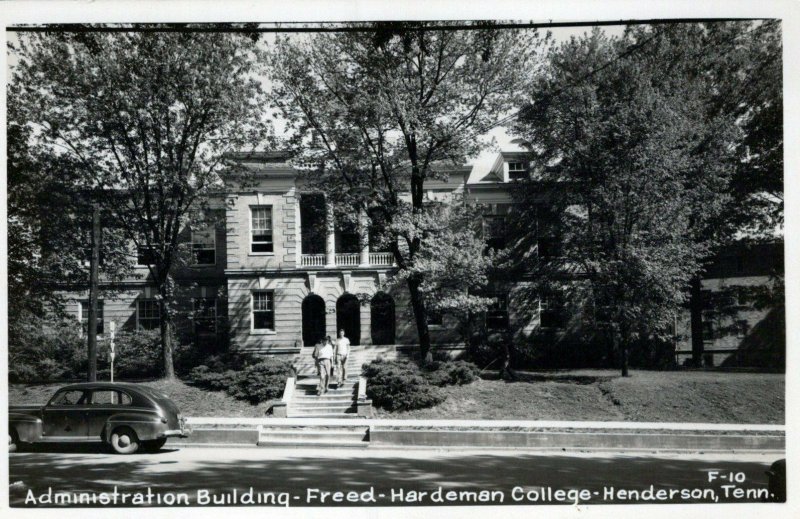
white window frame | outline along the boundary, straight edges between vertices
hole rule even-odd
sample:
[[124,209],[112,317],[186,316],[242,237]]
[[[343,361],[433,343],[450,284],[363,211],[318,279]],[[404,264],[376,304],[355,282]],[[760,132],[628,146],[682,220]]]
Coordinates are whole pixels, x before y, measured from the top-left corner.
[[[254,334],[276,334],[276,303],[275,292],[272,290],[251,290],[250,305],[250,331]],[[256,312],[255,305],[256,294],[262,294],[269,294],[272,304],[272,328],[255,328],[255,313]]]
[[[249,219],[249,255],[275,255],[275,241],[274,222],[273,205],[249,205],[250,212]],[[254,242],[253,237],[256,230],[254,227],[254,213],[258,210],[267,210],[269,214],[270,228],[270,233],[271,241],[267,242]],[[271,246],[273,251],[253,251],[253,246],[256,244],[267,244],[268,242]]]
[[[218,317],[218,297],[201,297],[192,299],[193,315],[192,324],[194,332],[204,335],[216,335],[218,331],[218,327],[217,323]],[[197,303],[204,300],[208,300],[212,298],[214,302],[213,309],[213,331],[198,332],[196,324],[197,324],[197,311],[198,313]]]
[[[204,230],[191,230],[191,241],[192,263],[192,267],[204,267],[215,266],[217,257],[216,250],[216,230],[215,226],[211,225]],[[198,263],[195,254],[196,251],[206,251],[211,250],[214,256],[214,261],[209,263]],[[195,234],[205,234],[209,233],[211,237],[211,242],[210,244],[203,242],[199,243],[195,241]],[[196,248],[195,245],[199,245],[204,246],[201,248]]]
[[[508,177],[510,181],[516,181],[523,180],[528,177],[529,173],[529,169],[525,165],[523,161],[516,160],[508,162]],[[521,173],[525,175],[521,178],[513,178],[513,173]],[[521,169],[511,169],[512,164],[521,166]]]
[[[142,330],[147,330],[158,329],[160,326],[161,315],[160,314],[160,307],[157,299],[137,299],[136,304],[136,327],[137,331]],[[144,328],[140,327],[140,322],[142,319],[140,315],[141,307],[141,303],[151,303],[155,304],[158,311],[158,326],[154,328]],[[144,320],[153,320],[153,317],[148,317]]]

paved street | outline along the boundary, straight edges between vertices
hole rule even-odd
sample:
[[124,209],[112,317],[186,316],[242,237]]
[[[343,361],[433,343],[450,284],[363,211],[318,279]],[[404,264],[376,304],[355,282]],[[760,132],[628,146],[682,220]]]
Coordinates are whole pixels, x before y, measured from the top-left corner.
[[[251,448],[167,449],[155,454],[117,456],[104,453],[99,447],[65,446],[10,454],[10,497],[12,505],[57,506],[82,497],[91,506],[180,505],[186,503],[207,505],[232,504],[244,505],[255,504],[282,506],[382,506],[506,504],[573,504],[576,500],[584,503],[657,502],[759,502],[766,487],[765,469],[780,456],[759,454],[722,454],[708,455],[646,454],[636,455],[561,453],[556,454],[507,451],[450,452],[423,450],[304,450]],[[54,502],[57,493],[63,493],[62,501]]]

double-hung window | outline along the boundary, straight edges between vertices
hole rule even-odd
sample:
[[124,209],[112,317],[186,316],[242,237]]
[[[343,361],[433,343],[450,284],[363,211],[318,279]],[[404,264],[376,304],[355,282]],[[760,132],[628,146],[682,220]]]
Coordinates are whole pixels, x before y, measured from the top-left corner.
[[254,291],[252,294],[252,326],[253,330],[275,330],[275,325],[274,298],[274,293],[270,291]]
[[216,261],[215,229],[213,225],[206,228],[198,230],[192,230],[191,235],[193,260],[195,265],[199,266],[208,265],[214,265]]
[[195,332],[199,334],[216,334],[217,302],[216,298],[200,298],[194,300],[194,320]]
[[504,249],[506,245],[506,217],[503,215],[484,215],[483,220],[483,230],[485,242],[488,248],[499,250]]
[[[88,334],[88,326],[89,304],[89,300],[80,301],[80,312],[79,319],[81,323],[83,332]],[[97,312],[96,331],[97,335],[102,335],[104,332],[104,305],[103,300],[97,300]]]
[[439,326],[443,325],[443,314],[441,310],[433,309],[428,308],[426,314],[427,324],[431,326]]
[[272,206],[254,206],[249,209],[251,209],[251,252],[256,253],[271,253],[274,251],[273,244],[272,216]]
[[548,300],[540,301],[540,327],[544,329],[560,330],[565,328],[567,318],[565,310],[563,306],[556,302]]
[[137,300],[137,328],[147,330],[159,329],[160,324],[160,310],[158,301],[151,299]]
[[508,162],[509,176],[509,180],[515,181],[516,180],[522,180],[528,178],[528,170],[524,162],[515,161],[515,162]]
[[486,326],[487,330],[504,330],[508,328],[509,324],[508,301],[507,294],[497,293],[493,295],[495,301],[488,306],[486,314]]

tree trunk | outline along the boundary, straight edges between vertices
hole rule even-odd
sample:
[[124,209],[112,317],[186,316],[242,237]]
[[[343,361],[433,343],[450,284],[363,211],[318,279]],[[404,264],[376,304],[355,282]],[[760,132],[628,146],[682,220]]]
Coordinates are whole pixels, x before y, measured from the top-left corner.
[[510,367],[510,353],[509,342],[508,337],[504,336],[502,340],[503,360],[500,370],[500,378],[506,380],[515,380],[518,378],[514,372]]
[[162,297],[160,301],[160,334],[162,346],[163,374],[165,379],[175,379],[175,375],[173,359],[173,346],[172,342],[174,325],[172,321],[172,315],[168,308],[168,304],[166,298]]
[[629,377],[629,368],[628,364],[629,358],[629,351],[627,338],[622,335],[619,330],[612,326],[611,332],[613,349],[619,353],[621,372],[621,376],[625,377]]
[[415,277],[408,278],[408,284],[412,307],[417,327],[420,351],[420,355],[423,362],[427,363],[432,361],[432,354],[430,348],[431,344],[427,320],[427,314],[423,297],[419,289],[421,282],[422,281]]
[[621,355],[622,361],[621,370],[621,374],[624,378],[629,376],[629,350],[628,345],[626,340],[622,340],[622,348]]
[[702,364],[702,359],[704,351],[703,334],[703,317],[702,312],[703,308],[702,291],[702,286],[700,277],[694,277],[691,282],[690,301],[692,359],[692,365],[699,368]]

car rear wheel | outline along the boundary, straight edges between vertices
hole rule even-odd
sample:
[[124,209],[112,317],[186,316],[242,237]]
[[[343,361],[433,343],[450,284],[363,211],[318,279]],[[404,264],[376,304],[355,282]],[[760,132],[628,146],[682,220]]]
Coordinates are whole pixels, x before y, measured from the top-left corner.
[[16,433],[15,429],[9,429],[9,452],[15,452],[19,450],[19,440]]
[[133,454],[139,449],[140,443],[134,431],[127,427],[121,427],[113,430],[111,437],[111,446],[116,453],[121,454]]
[[165,444],[168,438],[162,438],[160,439],[143,442],[143,446],[147,452],[156,452],[160,450]]

